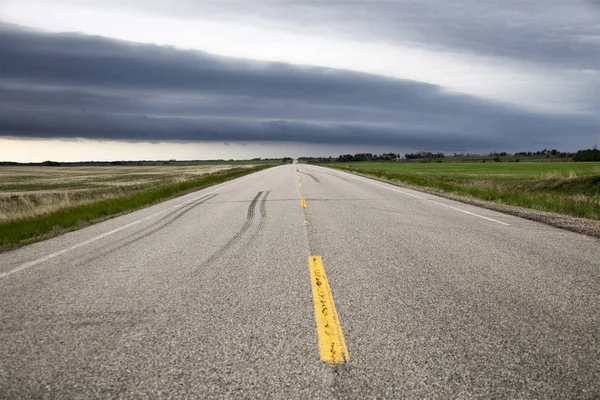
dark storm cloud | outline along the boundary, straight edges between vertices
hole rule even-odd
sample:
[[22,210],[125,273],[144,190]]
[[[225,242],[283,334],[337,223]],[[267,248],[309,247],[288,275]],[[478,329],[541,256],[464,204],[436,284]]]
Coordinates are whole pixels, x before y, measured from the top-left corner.
[[0,135],[13,137],[72,138],[161,141],[258,141],[389,145],[452,151],[458,149],[554,147],[573,148],[592,145],[598,138],[599,119],[589,116],[551,115],[529,111],[464,95],[450,94],[433,85],[337,70],[238,60],[164,47],[136,44],[72,34],[53,35],[33,32],[5,25],[0,32]]

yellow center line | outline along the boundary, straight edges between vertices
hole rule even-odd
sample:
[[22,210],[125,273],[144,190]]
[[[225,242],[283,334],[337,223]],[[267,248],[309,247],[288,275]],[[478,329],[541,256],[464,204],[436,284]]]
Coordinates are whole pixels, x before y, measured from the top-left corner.
[[307,208],[307,206],[306,202],[304,198],[299,199],[301,200],[301,204],[302,208]]
[[321,361],[325,361],[331,363],[343,363],[347,361],[349,357],[341,326],[335,306],[329,283],[326,275],[321,257],[313,255],[309,257],[309,262],[317,330],[320,354]]

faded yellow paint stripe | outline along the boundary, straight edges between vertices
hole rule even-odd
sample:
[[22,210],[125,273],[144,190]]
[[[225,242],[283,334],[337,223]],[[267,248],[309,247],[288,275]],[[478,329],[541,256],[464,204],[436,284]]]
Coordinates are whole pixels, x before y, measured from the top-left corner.
[[307,206],[306,202],[304,198],[299,199],[301,200],[301,204],[302,208],[307,208]]
[[321,257],[313,255],[309,257],[309,262],[317,330],[320,354],[320,360],[332,363],[344,363],[349,359],[349,355],[329,284]]

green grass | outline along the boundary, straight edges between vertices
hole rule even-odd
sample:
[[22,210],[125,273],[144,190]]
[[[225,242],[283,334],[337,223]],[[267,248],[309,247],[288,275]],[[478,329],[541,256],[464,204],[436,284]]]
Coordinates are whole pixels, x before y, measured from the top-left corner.
[[230,169],[209,174],[181,182],[153,186],[144,190],[131,193],[125,192],[123,196],[53,211],[48,213],[15,220],[11,220],[0,223],[0,251],[4,251],[89,225],[107,218],[164,201],[168,199],[233,179],[268,168],[271,165],[261,165],[256,167]]
[[431,191],[469,197],[482,200],[585,218],[600,220],[600,163],[552,163],[534,162],[532,163],[345,163],[327,164],[327,166],[370,175],[378,178],[411,186],[426,188]]
[[387,171],[407,174],[464,177],[469,178],[475,175],[484,179],[521,179],[525,177],[534,178],[549,176],[594,175],[600,175],[600,163],[594,162],[586,163],[564,162],[551,162],[547,163],[541,162],[493,163],[338,163],[334,166],[348,166],[366,171]]

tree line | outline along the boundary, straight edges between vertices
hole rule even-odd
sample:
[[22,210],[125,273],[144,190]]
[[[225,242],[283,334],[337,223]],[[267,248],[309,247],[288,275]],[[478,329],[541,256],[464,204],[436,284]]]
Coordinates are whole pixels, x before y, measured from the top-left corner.
[[[449,156],[441,152],[424,152],[406,153],[403,155],[394,152],[379,154],[367,153],[343,154],[336,157],[299,157],[302,162],[314,163],[345,162],[386,161],[399,161],[424,160],[441,162],[446,157],[464,158],[485,157],[494,157],[494,161],[500,162],[502,157],[506,157],[510,156],[519,157],[531,157],[562,158],[566,160],[570,159],[574,161],[600,161],[600,150],[595,146],[591,149],[580,150],[576,152],[562,152],[555,149],[550,150],[546,149],[537,151],[517,152],[512,154],[505,152],[491,152],[483,154],[469,153],[455,153]],[[517,157],[515,161],[520,160]]]
[[578,151],[573,157],[573,161],[600,161],[600,150],[595,147],[593,149],[581,150]]

